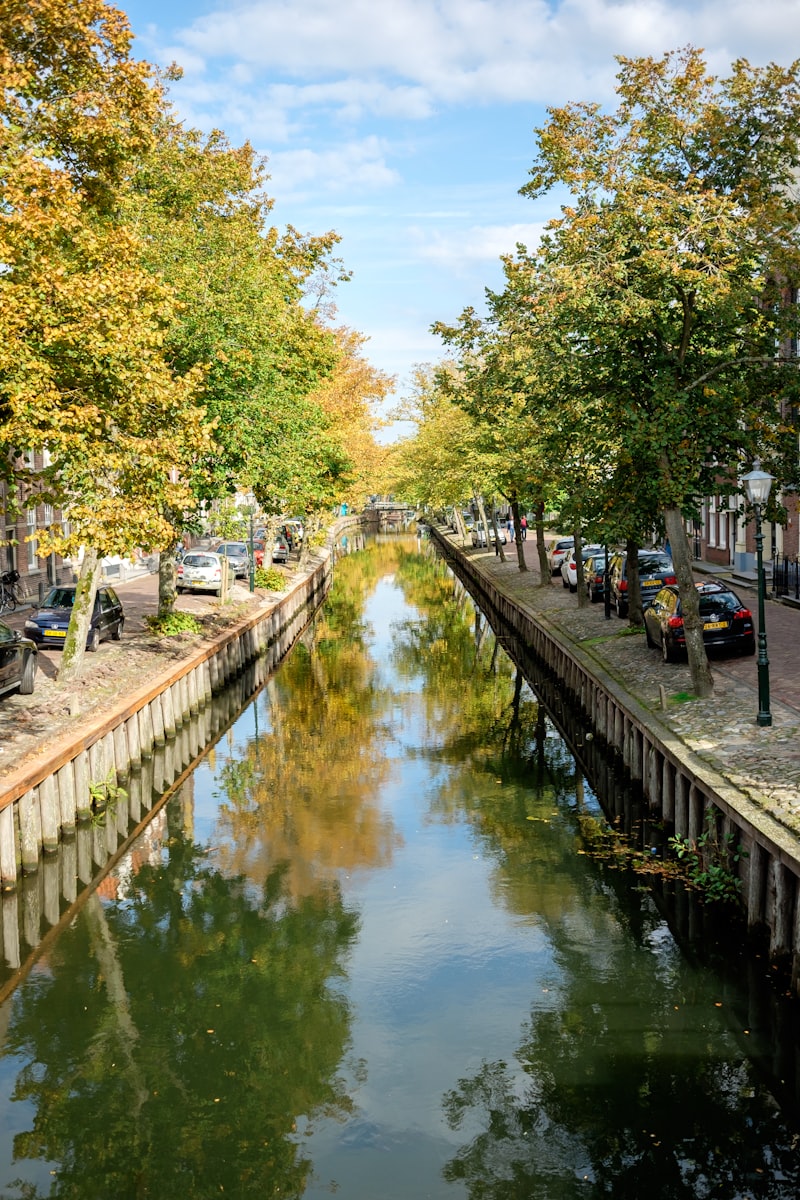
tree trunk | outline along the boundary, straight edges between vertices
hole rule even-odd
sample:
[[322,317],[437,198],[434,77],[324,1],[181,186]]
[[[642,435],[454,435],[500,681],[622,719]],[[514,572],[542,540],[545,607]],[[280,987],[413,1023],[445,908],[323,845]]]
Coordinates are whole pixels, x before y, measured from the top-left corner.
[[474,497],[474,504],[478,511],[479,521],[483,528],[486,541],[486,547],[488,551],[492,544],[491,537],[491,531],[484,504],[482,498],[478,498],[477,493]]
[[589,603],[585,583],[583,548],[582,542],[580,539],[580,530],[576,528],[575,537],[575,554],[577,597],[579,608],[585,608]]
[[699,599],[693,576],[689,544],[682,515],[678,507],[670,506],[663,511],[666,534],[668,538],[680,596],[688,661],[691,674],[693,690],[698,697],[704,698],[712,695],[714,688],[712,672],[709,665],[702,632],[702,622],[699,609]]
[[638,539],[628,538],[626,544],[627,601],[629,625],[639,628],[643,623],[643,616],[641,598],[641,590],[639,576],[639,544]]
[[100,564],[96,549],[87,549],[84,553],[74,601],[58,674],[58,682],[71,682],[78,679],[81,672],[100,573]]
[[176,567],[173,555],[167,551],[162,551],[159,556],[158,583],[158,618],[161,619],[171,614],[174,610],[176,595]]
[[514,498],[511,502],[514,523],[515,537],[519,570],[523,572],[528,570],[525,560],[522,542],[519,505],[518,499]]
[[533,507],[537,549],[540,577],[539,586],[550,587],[552,583],[552,575],[547,555],[547,550],[544,531],[544,500],[537,500]]
[[[304,534],[299,563],[300,570],[305,570],[310,559],[312,540],[319,527],[318,518],[313,513],[304,520]],[[267,544],[265,540],[265,561],[266,557]]]
[[493,504],[491,516],[493,530],[495,550],[497,556],[499,556],[501,562],[505,563],[505,555],[501,541],[499,537],[499,531],[497,521],[496,506]]

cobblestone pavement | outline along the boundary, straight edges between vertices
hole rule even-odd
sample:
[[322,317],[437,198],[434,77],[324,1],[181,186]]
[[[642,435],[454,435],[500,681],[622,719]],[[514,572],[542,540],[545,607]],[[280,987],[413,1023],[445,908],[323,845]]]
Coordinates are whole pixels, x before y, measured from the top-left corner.
[[[692,699],[689,669],[685,663],[665,664],[658,652],[647,647],[643,633],[634,631],[613,613],[606,619],[602,603],[579,608],[576,596],[562,586],[560,576],[554,577],[551,586],[541,586],[535,540],[529,536],[523,547],[528,572],[520,572],[514,546],[505,546],[506,560],[503,564],[493,551],[465,547],[465,553],[509,596],[533,612],[540,614],[594,657],[624,689],[647,707],[703,760],[794,833],[800,835],[800,610],[771,600],[766,606],[766,622],[770,668],[772,727],[760,727],[755,723],[758,709],[756,657],[713,660],[714,696],[705,700]],[[756,588],[734,582],[731,586],[756,613]],[[459,537],[450,535],[456,546],[462,546]]]

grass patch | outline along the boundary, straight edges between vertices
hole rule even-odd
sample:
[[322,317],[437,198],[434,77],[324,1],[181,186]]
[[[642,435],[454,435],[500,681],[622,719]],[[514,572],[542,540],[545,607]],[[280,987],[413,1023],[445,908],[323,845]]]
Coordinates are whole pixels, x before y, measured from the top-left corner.
[[671,695],[670,698],[673,702],[680,704],[696,700],[698,698],[694,693],[682,691]]
[[582,644],[587,645],[597,645],[612,641],[622,637],[634,636],[644,634],[644,626],[637,627],[625,626],[611,633],[590,638],[584,639]]

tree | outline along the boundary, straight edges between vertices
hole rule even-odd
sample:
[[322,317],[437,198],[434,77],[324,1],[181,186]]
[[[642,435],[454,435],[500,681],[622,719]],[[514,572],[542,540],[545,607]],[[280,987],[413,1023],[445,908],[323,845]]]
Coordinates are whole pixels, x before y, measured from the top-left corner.
[[391,458],[392,488],[399,497],[416,505],[440,510],[452,506],[457,512],[468,497],[495,494],[499,452],[496,446],[487,447],[483,432],[461,407],[453,401],[452,392],[458,390],[457,367],[452,361],[435,368],[429,365],[416,367],[413,380],[413,392],[397,415],[415,422],[416,435],[399,443]]
[[776,305],[776,279],[797,277],[800,209],[792,175],[800,163],[800,66],[754,68],[740,59],[725,80],[709,75],[699,51],[689,48],[656,59],[620,59],[618,111],[608,116],[597,105],[577,104],[554,110],[538,135],[539,151],[523,194],[536,197],[557,184],[567,187],[575,200],[551,225],[547,247],[549,288],[541,302],[559,306],[561,322],[571,324],[578,348],[614,386],[607,389],[602,413],[632,460],[646,442],[646,460],[673,555],[682,599],[687,647],[695,692],[705,696],[712,690],[684,522],[705,494],[738,491],[737,469],[758,451],[784,484],[796,480],[795,443],[780,418],[781,398],[798,385],[774,351],[786,322],[797,318]]
[[349,481],[339,498],[353,509],[362,508],[368,495],[379,491],[378,479],[383,457],[374,437],[378,416],[373,406],[382,402],[394,385],[393,378],[378,370],[364,357],[363,350],[367,339],[356,331],[345,328],[334,329],[337,358],[331,374],[321,382],[308,398],[324,412],[330,424],[330,430],[350,462]]
[[200,370],[176,371],[163,352],[164,333],[175,313],[172,290],[142,266],[142,235],[124,219],[131,161],[147,151],[163,96],[148,67],[129,60],[130,33],[123,14],[94,0],[78,6],[59,0],[37,0],[25,6],[12,1],[0,13],[0,65],[8,82],[0,99],[0,171],[4,196],[0,254],[0,441],[15,449],[45,448],[51,460],[42,479],[26,477],[25,484],[64,509],[70,527],[39,533],[40,553],[86,551],[60,675],[68,680],[79,672],[102,554],[128,554],[136,545],[162,546],[172,534],[163,508],[181,508],[189,494],[181,479],[192,459],[205,451],[209,439],[203,411],[196,402]]

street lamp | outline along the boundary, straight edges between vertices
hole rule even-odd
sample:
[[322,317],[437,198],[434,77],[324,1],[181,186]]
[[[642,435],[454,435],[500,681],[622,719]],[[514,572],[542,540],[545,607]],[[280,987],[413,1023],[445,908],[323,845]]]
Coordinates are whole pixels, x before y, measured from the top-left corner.
[[772,722],[769,692],[769,661],[767,655],[767,640],[765,626],[765,583],[763,565],[763,539],[761,517],[763,507],[767,502],[770,493],[773,477],[760,469],[760,459],[755,459],[752,471],[742,477],[747,497],[754,510],[756,523],[757,578],[759,627],[758,632],[758,650],[757,661],[759,709],[756,722],[761,726],[770,726]]

